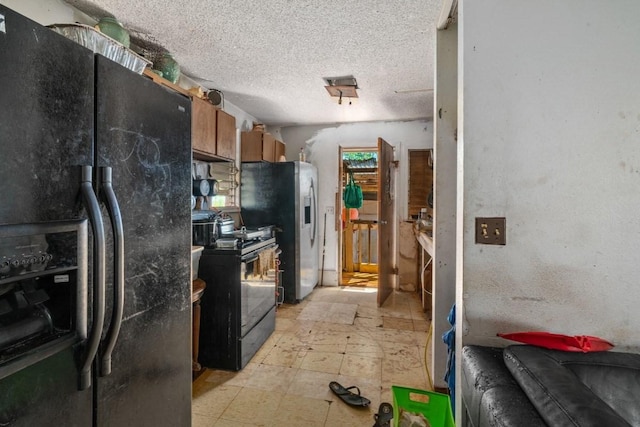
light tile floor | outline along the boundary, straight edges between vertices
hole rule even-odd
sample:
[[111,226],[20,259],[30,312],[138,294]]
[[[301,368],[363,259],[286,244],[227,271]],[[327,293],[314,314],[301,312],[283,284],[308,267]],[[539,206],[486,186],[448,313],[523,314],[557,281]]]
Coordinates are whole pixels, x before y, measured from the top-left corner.
[[[315,289],[301,304],[279,306],[276,318],[276,330],[245,368],[240,373],[209,369],[194,382],[192,413],[193,427],[252,426],[326,426],[330,427],[373,426],[375,414],[381,402],[392,402],[391,384],[429,390],[425,358],[430,361],[430,354],[425,354],[429,323],[423,311],[417,294],[412,292],[394,292],[381,308],[377,307],[375,289],[359,287],[323,287]],[[368,408],[358,408],[347,405],[331,392],[327,384],[334,380],[346,387],[355,384],[372,403]]]

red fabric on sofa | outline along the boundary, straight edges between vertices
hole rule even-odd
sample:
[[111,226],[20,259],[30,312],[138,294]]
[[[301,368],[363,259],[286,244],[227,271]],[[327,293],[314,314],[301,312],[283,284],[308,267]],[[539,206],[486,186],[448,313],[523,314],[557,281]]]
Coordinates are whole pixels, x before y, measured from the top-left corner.
[[498,336],[510,340],[532,345],[549,349],[576,352],[587,352],[606,351],[612,349],[615,345],[605,340],[597,337],[584,335],[580,336],[570,336],[545,332],[517,332],[515,333],[499,333]]

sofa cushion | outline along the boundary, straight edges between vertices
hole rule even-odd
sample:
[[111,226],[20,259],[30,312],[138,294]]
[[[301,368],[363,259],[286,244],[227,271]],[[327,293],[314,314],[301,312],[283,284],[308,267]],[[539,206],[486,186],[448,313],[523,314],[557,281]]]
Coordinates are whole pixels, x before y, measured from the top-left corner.
[[542,427],[546,426],[528,399],[505,366],[503,359],[503,349],[470,345],[462,348],[462,399],[468,418],[469,424],[475,427],[488,427],[492,426],[507,427]]
[[505,364],[545,421],[551,426],[611,427],[622,426],[640,426],[640,355],[627,353],[610,352],[582,353],[565,352],[519,345],[506,348],[503,353]]

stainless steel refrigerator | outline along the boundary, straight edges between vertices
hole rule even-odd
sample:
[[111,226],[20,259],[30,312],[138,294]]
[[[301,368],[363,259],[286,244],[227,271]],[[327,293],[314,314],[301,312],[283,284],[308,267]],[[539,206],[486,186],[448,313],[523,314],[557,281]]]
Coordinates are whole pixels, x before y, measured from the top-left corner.
[[190,100],[160,87],[151,81],[0,5],[0,260],[0,425],[23,426],[187,426],[191,420],[191,309],[190,274],[191,220],[189,200],[191,190],[190,161]]
[[281,285],[284,289],[284,302],[297,303],[307,296],[318,283],[319,267],[319,250],[317,214],[317,168],[310,163],[296,161],[272,163],[261,162],[253,163],[243,163],[241,171],[241,208],[242,218],[247,227],[257,227],[267,225],[276,225],[276,240],[283,252],[280,256],[282,275]]

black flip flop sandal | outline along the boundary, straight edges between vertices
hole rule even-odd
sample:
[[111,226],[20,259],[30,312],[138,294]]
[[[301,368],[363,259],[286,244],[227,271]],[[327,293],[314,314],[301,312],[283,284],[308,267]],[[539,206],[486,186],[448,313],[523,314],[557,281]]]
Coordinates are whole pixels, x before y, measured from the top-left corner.
[[379,409],[377,414],[374,414],[375,423],[373,427],[391,427],[391,422],[393,418],[393,408],[391,404],[384,402],[380,404]]
[[[358,406],[365,407],[370,404],[370,400],[360,395],[360,389],[356,386],[351,386],[346,388],[336,382],[330,382],[329,386],[333,393],[346,403],[353,406]],[[357,395],[349,390],[353,389],[357,390]]]

